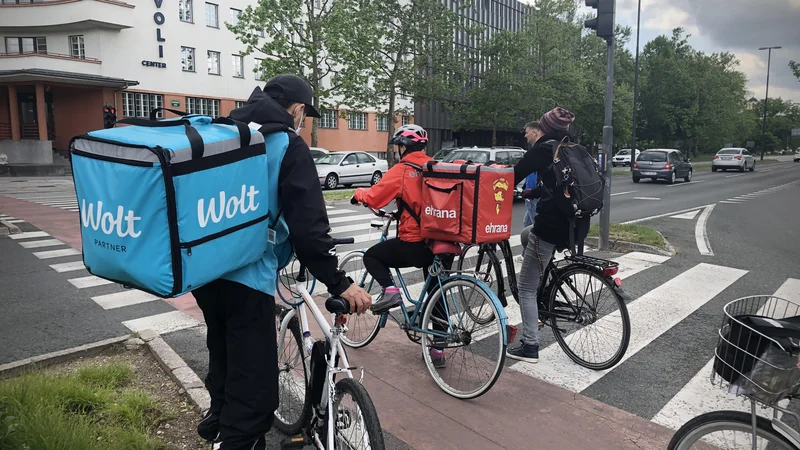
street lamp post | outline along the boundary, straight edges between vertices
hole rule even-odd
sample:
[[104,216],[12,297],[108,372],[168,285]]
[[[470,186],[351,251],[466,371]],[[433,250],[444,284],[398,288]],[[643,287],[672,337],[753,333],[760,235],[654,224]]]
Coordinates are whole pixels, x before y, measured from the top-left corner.
[[771,58],[771,53],[772,49],[780,49],[783,47],[777,46],[773,46],[771,47],[763,47],[758,49],[762,51],[768,49],[768,64],[767,73],[766,88],[764,109],[762,129],[762,148],[760,160],[763,161],[765,150],[766,152],[766,124],[768,101],[768,95],[769,81]]
[[636,154],[636,135],[637,117],[638,95],[638,85],[639,63],[639,44],[640,28],[641,6],[641,0],[638,1],[637,24],[636,46],[635,65],[634,95],[633,106],[633,122],[632,126],[631,159],[630,169],[632,172]]

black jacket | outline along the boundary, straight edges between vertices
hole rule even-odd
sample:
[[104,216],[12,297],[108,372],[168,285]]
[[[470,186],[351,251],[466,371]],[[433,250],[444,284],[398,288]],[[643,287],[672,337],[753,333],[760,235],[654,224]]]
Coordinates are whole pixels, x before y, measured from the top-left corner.
[[338,295],[348,288],[351,283],[344,271],[338,270],[338,260],[332,239],[329,234],[330,228],[326,207],[316,168],[308,146],[293,130],[293,117],[276,102],[256,87],[245,105],[232,111],[229,118],[247,123],[253,122],[262,125],[260,131],[265,134],[279,130],[287,130],[289,137],[289,145],[280,167],[279,184],[279,195],[283,215],[289,228],[289,238],[297,257],[319,281],[325,284],[332,295]]
[[[555,176],[551,167],[553,160],[553,145],[545,143],[549,140],[561,141],[565,137],[572,139],[568,132],[562,131],[557,131],[547,134],[540,138],[515,166],[515,185],[532,173],[537,172],[538,178],[547,190],[555,192]],[[568,217],[563,214],[554,203],[544,189],[537,205],[537,215],[534,221],[533,231],[536,236],[545,241],[556,246],[559,251],[569,247],[569,235],[570,225]],[[577,224],[576,237],[576,243],[582,242],[588,232],[589,218],[584,218]]]

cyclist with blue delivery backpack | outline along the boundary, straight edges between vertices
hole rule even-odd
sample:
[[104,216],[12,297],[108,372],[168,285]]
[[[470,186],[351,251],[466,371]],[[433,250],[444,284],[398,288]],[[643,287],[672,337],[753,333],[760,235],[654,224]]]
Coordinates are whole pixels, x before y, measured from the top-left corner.
[[269,180],[274,183],[269,192],[270,218],[277,218],[271,242],[289,242],[285,245],[271,246],[264,257],[192,292],[203,313],[208,329],[209,370],[205,383],[211,398],[211,408],[197,427],[198,435],[213,443],[213,449],[230,450],[263,450],[266,446],[264,435],[270,430],[278,404],[278,371],[274,297],[278,267],[287,261],[293,247],[297,257],[319,281],[327,286],[329,293],[347,299],[353,313],[362,313],[371,306],[371,296],[356,285],[339,268],[324,201],[314,162],[308,146],[297,133],[306,116],[321,117],[312,104],[312,90],[308,83],[295,75],[279,75],[267,82],[263,91],[256,87],[245,105],[231,112],[230,118],[257,127],[264,136],[267,149]]

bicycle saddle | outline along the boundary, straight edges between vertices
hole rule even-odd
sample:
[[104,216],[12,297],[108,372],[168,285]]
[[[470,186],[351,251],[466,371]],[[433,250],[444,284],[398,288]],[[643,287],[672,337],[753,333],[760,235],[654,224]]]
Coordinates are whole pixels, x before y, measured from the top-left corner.
[[333,314],[348,314],[350,311],[350,306],[348,301],[343,298],[339,297],[329,297],[325,303],[325,307],[327,311]]

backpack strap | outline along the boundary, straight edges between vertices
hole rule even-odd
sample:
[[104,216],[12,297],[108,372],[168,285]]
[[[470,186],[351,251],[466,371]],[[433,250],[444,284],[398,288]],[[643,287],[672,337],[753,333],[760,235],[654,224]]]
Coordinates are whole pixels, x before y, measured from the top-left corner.
[[[398,217],[400,217],[404,211],[408,213],[417,223],[419,227],[421,224],[421,220],[419,214],[406,202],[401,198],[399,197],[395,199],[397,203],[398,207]],[[410,167],[420,172],[422,171],[422,167],[418,165],[408,162],[402,162],[400,163]]]

